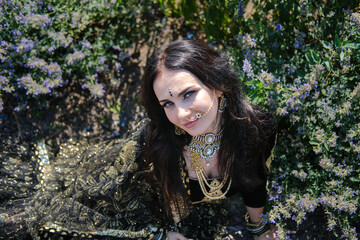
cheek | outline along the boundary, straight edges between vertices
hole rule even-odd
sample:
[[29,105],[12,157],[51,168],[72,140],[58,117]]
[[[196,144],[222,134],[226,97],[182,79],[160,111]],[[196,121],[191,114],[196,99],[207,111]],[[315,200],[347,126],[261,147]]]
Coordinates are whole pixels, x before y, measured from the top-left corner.
[[201,95],[197,98],[198,107],[200,107],[202,111],[207,111],[211,106],[213,104],[212,108],[214,108],[216,103],[216,100],[212,98],[209,94],[205,93]]
[[172,124],[176,124],[176,120],[175,122],[176,119],[174,114],[173,111],[169,110],[165,110],[165,113],[167,118]]

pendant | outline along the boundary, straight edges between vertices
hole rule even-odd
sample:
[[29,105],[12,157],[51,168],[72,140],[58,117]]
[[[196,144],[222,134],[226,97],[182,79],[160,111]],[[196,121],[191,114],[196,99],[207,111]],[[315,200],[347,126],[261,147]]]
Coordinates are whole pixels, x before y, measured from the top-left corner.
[[212,155],[213,155],[214,151],[214,149],[211,145],[207,145],[209,146],[206,146],[202,152],[203,154],[203,156],[208,157]]
[[213,143],[215,139],[215,135],[213,133],[209,133],[205,135],[205,143],[208,144],[212,144]]

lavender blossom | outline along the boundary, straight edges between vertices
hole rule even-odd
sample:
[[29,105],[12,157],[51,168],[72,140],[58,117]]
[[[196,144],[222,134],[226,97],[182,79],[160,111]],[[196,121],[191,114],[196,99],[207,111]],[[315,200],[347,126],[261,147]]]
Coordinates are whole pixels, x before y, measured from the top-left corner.
[[82,87],[85,88],[89,89],[91,93],[92,93],[95,98],[102,97],[104,96],[105,92],[103,85],[98,83],[91,84],[87,83],[88,84],[83,84]]
[[264,86],[269,86],[271,87],[277,83],[276,79],[275,78],[272,74],[273,73],[268,73],[262,69],[261,68],[261,73],[259,77],[259,78],[264,84]]
[[250,62],[246,59],[243,61],[243,66],[242,68],[245,73],[247,73],[247,75],[250,75],[252,71],[252,67]]
[[240,0],[238,3],[237,9],[237,13],[239,17],[242,17],[244,15],[245,11],[244,1],[242,0]]
[[30,25],[34,28],[43,28],[47,27],[50,23],[51,21],[47,14],[43,15],[30,13],[30,14],[23,16],[19,16],[17,20],[21,23],[24,24]]
[[17,44],[16,51],[20,53],[23,52],[27,52],[31,51],[34,47],[34,42],[28,39],[25,38],[24,37],[18,45]]
[[76,51],[73,53],[68,54],[66,57],[66,61],[68,65],[72,65],[77,62],[81,61],[85,56],[85,54],[81,51],[74,50]]
[[11,93],[15,91],[14,87],[10,84],[9,79],[4,76],[1,76],[0,74],[0,90],[7,92],[7,93]]

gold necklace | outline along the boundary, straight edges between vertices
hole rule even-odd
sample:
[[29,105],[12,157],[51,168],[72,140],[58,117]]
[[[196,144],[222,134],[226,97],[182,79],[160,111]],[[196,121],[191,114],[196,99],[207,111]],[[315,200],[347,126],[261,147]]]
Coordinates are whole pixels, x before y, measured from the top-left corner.
[[[224,199],[230,188],[232,181],[231,177],[225,192],[221,190],[225,185],[228,182],[230,169],[230,160],[228,163],[225,170],[225,174],[223,179],[221,182],[216,179],[212,180],[210,184],[207,181],[207,177],[205,172],[201,164],[201,160],[205,152],[205,156],[214,156],[216,152],[219,148],[222,136],[222,130],[217,135],[213,134],[209,136],[209,134],[197,136],[192,139],[191,143],[187,146],[190,150],[190,154],[192,167],[195,171],[201,189],[205,197],[202,201],[209,201],[213,200]],[[207,191],[206,186],[211,190]],[[206,151],[205,149],[210,149],[212,150]],[[206,145],[210,145],[210,147],[208,148]],[[209,137],[213,138],[209,140]],[[215,149],[214,145],[217,146]]]
[[200,157],[205,159],[207,163],[206,164],[207,166],[211,166],[210,165],[209,159],[212,158],[220,147],[221,140],[223,135],[221,129],[220,132],[216,134],[210,133],[205,134],[205,135],[194,136],[192,139],[190,143],[187,147],[192,151],[199,153]]

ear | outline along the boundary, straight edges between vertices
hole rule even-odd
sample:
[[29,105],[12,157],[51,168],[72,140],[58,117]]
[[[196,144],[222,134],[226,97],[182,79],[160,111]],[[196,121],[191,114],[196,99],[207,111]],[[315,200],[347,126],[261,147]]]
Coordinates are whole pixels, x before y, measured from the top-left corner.
[[218,98],[221,98],[219,97],[223,96],[223,91],[217,90],[215,90],[215,93]]

